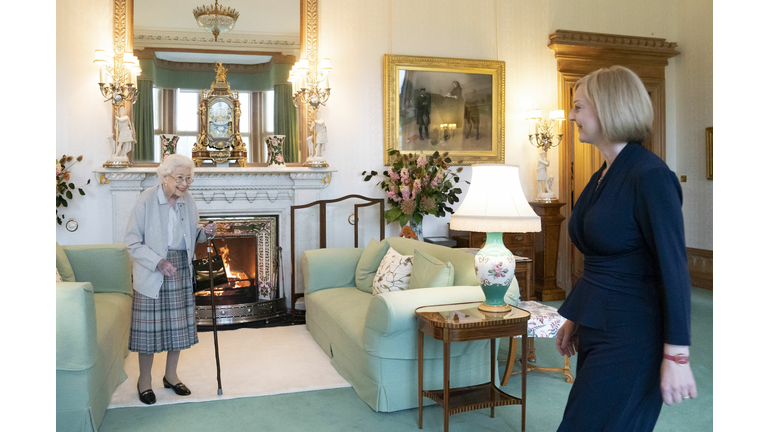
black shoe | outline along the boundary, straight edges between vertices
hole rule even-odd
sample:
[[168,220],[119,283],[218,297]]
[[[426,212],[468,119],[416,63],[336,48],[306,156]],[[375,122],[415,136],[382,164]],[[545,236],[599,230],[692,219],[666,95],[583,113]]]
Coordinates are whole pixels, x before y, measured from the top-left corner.
[[191,392],[183,383],[179,382],[178,384],[174,385],[170,384],[164,376],[163,379],[163,383],[165,388],[172,388],[176,394],[182,396],[186,396],[191,394]]
[[140,391],[138,383],[137,384],[137,389],[139,393],[139,398],[142,403],[149,405],[153,404],[156,402],[156,398],[154,393],[152,389],[147,390],[143,392]]

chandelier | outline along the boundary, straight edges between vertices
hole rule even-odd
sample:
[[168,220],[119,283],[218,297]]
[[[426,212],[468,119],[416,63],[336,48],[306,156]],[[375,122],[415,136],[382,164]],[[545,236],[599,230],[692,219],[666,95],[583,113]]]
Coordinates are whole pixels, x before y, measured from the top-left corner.
[[236,22],[239,17],[239,12],[232,8],[225,8],[218,5],[218,0],[216,0],[215,5],[203,6],[194,9],[193,14],[199,27],[204,30],[211,32],[214,36],[214,40],[217,41],[218,35],[230,31],[234,27]]

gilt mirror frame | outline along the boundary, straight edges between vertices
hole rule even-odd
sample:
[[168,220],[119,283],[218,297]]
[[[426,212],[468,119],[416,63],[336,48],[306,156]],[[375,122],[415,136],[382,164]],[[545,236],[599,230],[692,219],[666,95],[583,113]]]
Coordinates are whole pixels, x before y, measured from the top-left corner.
[[[301,43],[300,56],[308,59],[311,68],[316,68],[318,64],[318,0],[300,0],[300,39]],[[133,52],[134,16],[134,0],[114,0],[113,7],[113,49],[116,56],[120,56],[127,51]],[[295,163],[287,163],[286,166],[301,166],[308,155],[307,141],[310,126],[314,120],[314,114],[308,110],[306,105],[300,105],[298,109],[299,126],[299,161]],[[135,166],[157,166],[159,163],[134,163],[132,151],[129,156]],[[126,103],[126,114],[133,120],[133,106]],[[117,115],[119,106],[113,106],[113,118]],[[266,164],[255,163],[248,165],[259,166],[266,166]]]

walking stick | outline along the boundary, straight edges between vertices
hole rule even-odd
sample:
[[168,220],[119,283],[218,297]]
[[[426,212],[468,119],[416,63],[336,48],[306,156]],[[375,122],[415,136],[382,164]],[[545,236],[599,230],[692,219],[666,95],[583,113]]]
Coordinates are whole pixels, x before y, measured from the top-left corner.
[[212,316],[214,340],[215,353],[217,373],[218,389],[218,395],[222,395],[221,377],[220,370],[220,365],[217,334],[216,317],[215,297],[213,270],[212,266],[211,245],[212,240],[209,236],[207,239],[207,247],[209,270],[210,290],[211,298]]

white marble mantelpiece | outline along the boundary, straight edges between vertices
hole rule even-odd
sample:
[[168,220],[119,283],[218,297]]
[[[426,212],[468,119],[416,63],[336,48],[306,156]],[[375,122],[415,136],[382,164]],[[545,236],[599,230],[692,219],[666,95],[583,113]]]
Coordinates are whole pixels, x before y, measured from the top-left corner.
[[[309,203],[321,199],[320,192],[329,185],[336,169],[326,168],[285,167],[281,168],[261,167],[238,167],[204,168],[194,169],[194,182],[190,189],[201,216],[279,215],[280,244],[283,249],[283,270],[288,283],[290,272],[290,207]],[[130,214],[141,192],[158,184],[158,180],[155,167],[137,167],[133,168],[102,168],[94,170],[97,183],[111,191],[111,216],[113,242],[122,243]],[[297,250],[304,250],[298,243]]]

